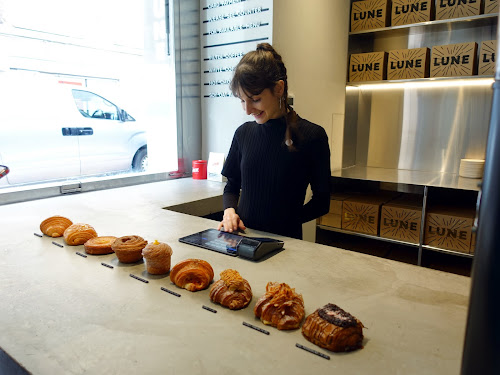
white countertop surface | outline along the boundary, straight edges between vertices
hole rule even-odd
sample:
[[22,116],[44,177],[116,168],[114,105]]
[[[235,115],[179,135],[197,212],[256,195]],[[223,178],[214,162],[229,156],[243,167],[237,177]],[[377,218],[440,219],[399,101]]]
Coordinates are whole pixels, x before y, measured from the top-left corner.
[[[208,199],[222,195],[223,183],[187,179],[182,179],[0,206],[0,347],[33,374],[286,374],[457,374],[460,370],[470,284],[469,278],[285,237],[273,236],[285,240],[285,250],[262,262],[253,262],[220,254],[178,242],[179,237],[217,226],[215,221],[162,209],[169,206]],[[143,263],[131,265],[120,264],[114,255],[80,257],[76,252],[84,253],[83,246],[67,246],[62,239],[35,236],[43,219],[56,214],[93,226],[99,235],[139,235],[149,241],[158,240],[170,244],[173,249],[172,265],[186,258],[202,258],[213,266],[216,280],[225,268],[237,269],[250,283],[254,297],[249,307],[239,311],[231,311],[211,302],[207,290],[193,293],[175,287],[167,276],[148,276]],[[306,315],[329,302],[337,304],[361,320],[365,326],[364,349],[349,353],[335,354],[315,346],[303,337],[300,330],[282,331],[264,325],[252,314],[255,301],[263,294],[268,281],[286,282],[304,296]],[[296,342],[330,356],[330,361],[296,347]],[[271,332],[267,335],[244,326],[244,321]],[[181,294],[178,298],[163,291],[162,286]],[[130,273],[146,279],[148,284],[132,278]],[[214,308],[217,314],[203,309],[203,305]],[[53,245],[52,241],[64,244],[63,248]],[[113,269],[102,266],[102,262],[112,265]],[[247,234],[263,234],[250,230]]]

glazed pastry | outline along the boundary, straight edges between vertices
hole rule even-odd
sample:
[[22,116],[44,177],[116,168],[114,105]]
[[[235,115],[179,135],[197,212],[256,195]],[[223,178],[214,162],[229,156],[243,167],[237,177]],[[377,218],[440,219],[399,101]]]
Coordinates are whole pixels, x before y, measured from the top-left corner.
[[235,270],[227,269],[220,273],[221,278],[213,284],[210,290],[210,299],[214,302],[233,310],[245,308],[249,304],[252,298],[252,291],[250,285],[247,280],[243,279],[239,273]]
[[146,261],[146,268],[148,273],[157,275],[161,274],[165,274],[170,271],[171,261],[171,256],[173,252],[171,248],[168,244],[160,242],[156,240],[152,243],[148,243],[142,251],[142,255]]
[[193,292],[207,288],[213,279],[214,275],[213,269],[209,263],[200,259],[187,259],[180,262],[173,267],[170,273],[170,279],[177,286]]
[[88,224],[75,223],[71,225],[65,230],[63,235],[65,242],[69,245],[82,245],[88,240],[92,238],[97,237],[97,234],[94,228]]
[[86,253],[93,255],[97,255],[108,254],[113,253],[111,246],[118,237],[110,236],[101,236],[99,237],[95,237],[88,240],[84,244],[84,248]]
[[123,263],[133,263],[137,262],[142,259],[142,249],[146,246],[148,242],[141,237],[136,235],[132,235],[128,236],[124,236],[116,239],[111,246],[111,248],[115,253],[119,261]]
[[257,302],[254,308],[255,315],[260,318],[264,324],[273,326],[281,330],[287,330],[299,328],[300,325],[305,316],[304,303],[302,295],[296,293],[294,288],[290,288],[286,283],[269,282],[266,287],[266,293]]
[[336,305],[332,304],[327,304],[322,308],[318,309],[307,317],[302,328],[302,333],[305,338],[311,342],[323,348],[336,352],[350,351],[362,348],[363,332],[363,324],[356,318]]
[[63,236],[64,232],[69,226],[73,224],[71,220],[65,217],[56,215],[48,218],[41,222],[40,227],[41,232],[46,235],[52,237],[59,237]]

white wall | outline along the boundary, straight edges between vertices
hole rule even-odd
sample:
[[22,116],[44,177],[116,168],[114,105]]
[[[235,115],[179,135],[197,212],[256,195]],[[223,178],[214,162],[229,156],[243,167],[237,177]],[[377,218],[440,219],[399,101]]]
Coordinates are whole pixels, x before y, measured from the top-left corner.
[[282,56],[288,71],[289,90],[295,97],[294,108],[300,116],[324,127],[329,137],[331,153],[332,170],[340,169],[342,165],[342,155],[345,101],[345,89],[347,66],[347,49],[348,39],[350,2],[334,0],[274,0],[273,21],[273,45]]

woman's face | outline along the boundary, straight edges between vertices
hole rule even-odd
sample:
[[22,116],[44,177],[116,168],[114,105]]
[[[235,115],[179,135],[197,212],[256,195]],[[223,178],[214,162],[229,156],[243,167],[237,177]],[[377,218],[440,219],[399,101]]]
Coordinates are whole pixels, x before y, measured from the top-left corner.
[[274,90],[264,89],[259,95],[248,96],[243,90],[239,89],[239,96],[244,110],[248,115],[252,115],[257,123],[261,124],[265,123],[269,120],[279,118],[285,114],[285,107],[283,104],[280,109],[279,99],[283,94],[283,90],[279,88],[281,80],[277,84]]

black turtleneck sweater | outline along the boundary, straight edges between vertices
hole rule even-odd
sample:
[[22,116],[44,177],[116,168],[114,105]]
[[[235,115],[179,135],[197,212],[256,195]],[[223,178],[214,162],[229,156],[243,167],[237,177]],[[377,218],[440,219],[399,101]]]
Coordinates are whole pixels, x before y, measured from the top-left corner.
[[[248,122],[240,126],[236,131],[222,173],[228,180],[223,194],[224,209],[233,207],[248,228],[254,229],[301,239],[302,235],[302,223],[306,222],[326,214],[329,210],[331,170],[330,165],[330,153],[327,134],[323,128],[304,119],[298,118],[296,135],[292,136],[296,151],[290,151],[284,142],[286,126],[284,118],[270,120],[264,124]],[[309,183],[313,193],[312,199],[304,206],[306,190]]]

